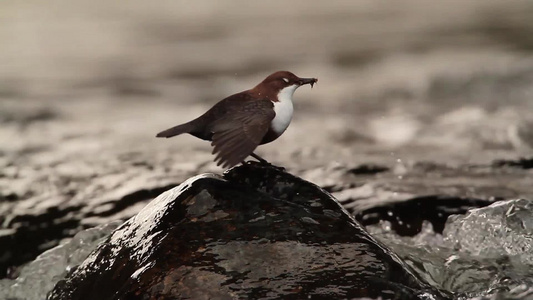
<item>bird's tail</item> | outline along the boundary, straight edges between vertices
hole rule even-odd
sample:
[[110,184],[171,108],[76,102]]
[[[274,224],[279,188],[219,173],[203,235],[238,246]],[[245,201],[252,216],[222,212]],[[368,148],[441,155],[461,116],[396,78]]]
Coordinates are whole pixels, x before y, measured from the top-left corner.
[[158,133],[155,137],[161,137],[168,138],[185,133],[189,133],[193,130],[194,126],[189,122],[190,123],[186,123],[179,125],[175,126]]

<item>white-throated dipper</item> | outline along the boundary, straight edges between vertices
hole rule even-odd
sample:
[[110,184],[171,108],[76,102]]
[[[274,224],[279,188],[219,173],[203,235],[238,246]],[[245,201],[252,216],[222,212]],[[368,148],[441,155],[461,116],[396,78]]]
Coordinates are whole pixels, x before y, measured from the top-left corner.
[[168,129],[159,133],[155,136],[169,138],[180,134],[187,133],[204,140],[209,140],[214,148],[211,154],[216,154],[215,161],[224,168],[233,166],[241,162],[249,155],[266,164],[264,159],[253,153],[258,145],[268,143],[278,138],[287,128],[291,121],[293,114],[292,96],[297,88],[306,84],[314,85],[319,79],[313,78],[300,78],[288,71],[278,71],[266,77],[263,81],[253,88],[230,96],[220,101],[201,116],[191,121]]

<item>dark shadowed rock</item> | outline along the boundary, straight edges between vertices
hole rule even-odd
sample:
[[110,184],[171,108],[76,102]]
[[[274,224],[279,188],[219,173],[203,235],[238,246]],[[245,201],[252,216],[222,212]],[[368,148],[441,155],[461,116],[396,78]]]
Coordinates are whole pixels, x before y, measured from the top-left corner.
[[400,202],[390,203],[363,210],[357,213],[354,217],[364,226],[373,225],[385,220],[390,222],[392,230],[401,236],[413,236],[418,234],[422,231],[424,221],[431,222],[434,232],[442,234],[447,220],[450,215],[459,214],[465,214],[469,209],[484,207],[490,205],[493,201],[471,198],[465,198],[434,195],[413,198]]
[[418,278],[391,252],[368,235],[356,221],[343,209],[333,197],[315,185],[277,169],[256,164],[249,164],[229,170],[223,177],[207,174],[194,177],[157,197],[139,213],[121,226],[66,279],[59,282],[48,299],[257,299],[306,299],[367,297],[389,299],[429,299],[431,294],[438,300],[442,295]]
[[495,160],[492,165],[497,168],[500,167],[512,167],[524,169],[532,169],[533,167],[533,157],[529,157],[531,158],[521,158],[514,160]]

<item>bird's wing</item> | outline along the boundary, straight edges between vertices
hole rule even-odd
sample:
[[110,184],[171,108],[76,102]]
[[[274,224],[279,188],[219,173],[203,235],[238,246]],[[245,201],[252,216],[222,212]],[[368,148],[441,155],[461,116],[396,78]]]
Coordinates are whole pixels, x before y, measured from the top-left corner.
[[236,105],[232,105],[225,115],[214,122],[212,129],[213,135],[211,144],[214,148],[212,153],[216,154],[215,161],[224,168],[233,166],[241,162],[255,150],[267,132],[275,115],[272,102],[267,99],[262,100],[245,101]]

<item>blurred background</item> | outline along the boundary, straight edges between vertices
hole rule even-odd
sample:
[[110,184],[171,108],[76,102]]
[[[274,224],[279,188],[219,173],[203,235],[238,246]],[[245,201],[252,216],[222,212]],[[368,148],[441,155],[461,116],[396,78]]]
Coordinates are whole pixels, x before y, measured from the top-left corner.
[[[157,132],[200,115],[220,99],[249,88],[276,70],[289,70],[302,77],[318,77],[320,82],[313,89],[304,86],[295,93],[295,117],[283,137],[258,149],[259,155],[315,182],[329,176],[328,171],[311,176],[307,170],[368,163],[391,164],[427,161],[449,165],[489,164],[496,159],[514,159],[531,154],[533,146],[533,3],[529,1],[371,1],[188,1],[63,1],[5,0],[0,2],[0,199],[0,238],[9,237],[14,249],[31,249],[17,264],[56,244],[57,240],[88,227],[131,216],[158,194],[188,177],[205,171],[222,172],[212,161],[210,144],[187,135],[167,140],[154,138]],[[531,181],[519,182],[525,175],[516,175],[520,188],[506,190],[500,197],[526,195]],[[482,197],[491,198],[495,189],[487,189]],[[470,192],[469,188],[453,189],[452,193]],[[4,263],[12,255],[2,252]],[[35,236],[52,236],[35,242]],[[398,183],[398,191],[406,185]]]
[[187,136],[166,140],[154,139],[156,132],[197,116],[223,97],[251,87],[275,70],[289,70],[300,76],[319,77],[320,83],[313,89],[300,89],[296,94],[296,114],[290,129],[275,143],[260,148],[259,152],[277,163],[300,165],[380,159],[394,151],[393,158],[471,161],[528,154],[533,146],[532,128],[533,84],[533,4],[528,1],[456,1],[437,3],[410,1],[395,3],[384,1],[272,1],[252,4],[246,1],[162,1],[156,4],[138,1],[126,4],[97,1],[3,1],[0,5],[0,142],[0,151],[5,154],[55,156],[61,153],[61,160],[126,151],[159,152],[173,147],[172,154],[184,161],[210,162],[210,145]]

